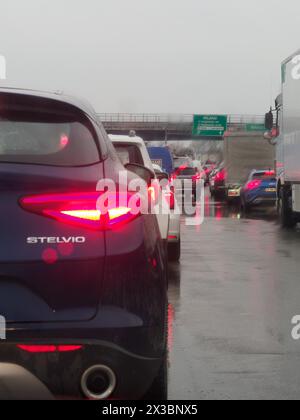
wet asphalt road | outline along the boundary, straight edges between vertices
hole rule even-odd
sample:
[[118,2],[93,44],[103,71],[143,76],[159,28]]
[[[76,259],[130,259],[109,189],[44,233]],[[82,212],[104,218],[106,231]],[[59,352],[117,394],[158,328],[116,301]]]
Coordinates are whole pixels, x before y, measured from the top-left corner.
[[300,341],[294,341],[291,336],[293,316],[300,314],[300,230],[284,231],[279,227],[272,210],[255,212],[249,217],[242,219],[236,209],[229,209],[223,203],[216,203],[207,196],[206,200],[204,224],[199,228],[186,226],[182,220],[182,259],[180,265],[175,264],[170,267],[169,345],[170,349],[169,398],[174,399],[300,399]]

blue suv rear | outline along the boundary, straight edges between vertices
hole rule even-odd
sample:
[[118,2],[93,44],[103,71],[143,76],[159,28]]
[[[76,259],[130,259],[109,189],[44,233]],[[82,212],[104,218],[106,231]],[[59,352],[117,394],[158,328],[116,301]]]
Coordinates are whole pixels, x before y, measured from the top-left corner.
[[255,170],[251,172],[251,173],[247,182],[241,191],[241,205],[244,210],[248,210],[253,207],[262,206],[274,206],[276,201],[276,183],[275,172],[270,170]]

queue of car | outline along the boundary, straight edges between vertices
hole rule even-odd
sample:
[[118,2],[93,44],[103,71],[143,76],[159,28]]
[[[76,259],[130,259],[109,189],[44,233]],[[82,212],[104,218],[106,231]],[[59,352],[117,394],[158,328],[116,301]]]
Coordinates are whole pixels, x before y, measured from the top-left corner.
[[174,184],[169,179],[168,173],[164,172],[162,168],[158,165],[154,163],[153,166],[155,173],[157,177],[161,182],[162,196],[165,200],[170,211],[169,227],[168,236],[168,257],[170,261],[179,262],[181,255],[181,215],[180,210],[178,206]]
[[[276,179],[275,171],[269,168],[259,170],[253,169],[250,173],[245,183],[240,188],[238,197],[236,199],[235,204],[239,206],[244,214],[245,214],[255,208],[262,207],[275,207],[277,198]],[[225,190],[226,168],[224,167],[224,163],[222,163],[211,172],[208,183],[211,196],[216,198],[225,200],[226,197]]]
[[[219,165],[208,163],[204,166],[188,157],[173,157],[167,147],[147,148],[143,139],[132,132],[127,136],[107,134],[93,109],[79,100],[61,94],[0,88],[0,172],[1,176],[0,237],[0,313],[8,322],[7,340],[0,348],[0,363],[16,365],[26,370],[49,389],[54,396],[100,400],[107,399],[136,399],[167,400],[167,363],[168,261],[179,262],[181,255],[181,226],[177,200],[178,188],[184,196],[195,200],[199,181],[207,181],[212,197],[238,200],[244,214],[256,206],[275,205],[277,193],[275,172],[268,168],[252,169],[244,182],[228,183],[229,168],[224,161]],[[146,214],[133,208],[132,201],[134,194],[130,186],[133,181],[142,181],[147,189],[138,193],[138,201],[150,203],[154,210]],[[107,189],[106,179],[112,181],[117,188],[111,191]],[[121,172],[126,173],[126,181],[119,177]],[[243,176],[250,163],[243,167]]]
[[259,132],[250,133],[246,131],[240,133],[230,132],[224,137],[223,154],[223,161],[215,165],[208,177],[209,188],[212,196],[225,202],[230,205],[237,205],[245,214],[253,208],[275,206],[277,198],[276,175],[274,169],[275,158],[276,156],[274,144],[264,137],[263,133]]
[[[163,171],[162,167],[155,163],[150,158],[149,151],[146,146],[144,140],[140,137],[133,135],[130,136],[110,135],[111,140],[123,165],[130,164],[135,164],[147,167],[153,174],[161,184],[161,196],[162,200],[159,200],[155,208],[159,224],[161,236],[163,241],[166,255],[171,261],[179,261],[181,253],[180,218],[180,212],[174,212],[176,201],[174,187],[169,182],[169,174]],[[166,154],[163,148],[159,152],[162,157],[159,163],[162,163]],[[162,182],[165,178],[166,182]]]

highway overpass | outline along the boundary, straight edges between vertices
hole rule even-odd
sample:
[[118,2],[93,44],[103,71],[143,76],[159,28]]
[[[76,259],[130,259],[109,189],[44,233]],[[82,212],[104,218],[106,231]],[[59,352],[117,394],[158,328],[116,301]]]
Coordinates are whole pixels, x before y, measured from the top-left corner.
[[[118,134],[128,134],[130,130],[135,130],[136,133],[148,141],[155,140],[189,140],[193,139],[192,133],[194,116],[191,114],[132,114],[110,113],[98,114],[99,118],[108,132]],[[249,127],[256,129],[260,127],[264,124],[264,116],[260,115],[228,115],[228,132],[249,132]],[[216,138],[202,137],[197,137],[198,140],[223,139],[222,137]],[[258,132],[263,132],[261,128]]]

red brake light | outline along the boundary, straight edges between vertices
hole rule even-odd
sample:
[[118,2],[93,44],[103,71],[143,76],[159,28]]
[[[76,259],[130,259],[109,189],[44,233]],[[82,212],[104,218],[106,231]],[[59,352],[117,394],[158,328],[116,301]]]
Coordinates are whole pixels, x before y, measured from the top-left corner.
[[[98,210],[71,210],[69,211],[61,211],[61,214],[74,218],[93,221],[99,221],[101,217],[101,212]],[[51,215],[51,212],[49,211],[48,210],[48,214]]]
[[77,345],[57,345],[59,346],[53,345],[17,345],[18,348],[29,353],[52,353],[59,352],[57,353],[68,352],[72,352],[80,350],[84,347],[83,346]]
[[179,168],[179,171],[183,171],[183,170],[187,169],[187,165],[183,164],[185,165],[181,165]]
[[274,170],[272,171],[267,171],[263,174],[267,177],[275,176],[275,171]]
[[218,172],[215,177],[214,176],[215,181],[224,181],[225,179],[225,174],[226,176],[225,170],[221,170],[223,171]]
[[255,180],[248,182],[246,186],[246,189],[249,190],[253,190],[260,187],[260,186],[262,182],[261,180]]
[[60,141],[60,145],[62,149],[68,146],[69,142],[69,137],[66,135],[62,135]]
[[123,205],[129,202],[130,194],[122,199],[120,195],[113,200],[116,206],[109,207],[105,213],[98,209],[97,203],[102,194],[98,192],[93,193],[89,193],[53,194],[32,196],[22,198],[20,202],[22,208],[30,212],[49,217],[60,222],[78,225],[92,229],[101,230],[111,228],[112,226],[131,221],[138,216],[137,211],[133,211],[129,206]]
[[169,205],[170,210],[174,210],[175,208],[175,196],[174,187],[170,187],[170,191],[166,193],[165,194],[166,199]]
[[152,205],[157,205],[159,201],[160,193],[161,189],[160,184],[158,179],[153,179],[151,183],[151,186],[148,187],[149,201],[149,203],[152,203]]
[[129,207],[118,207],[109,210],[109,219],[111,222],[120,220],[121,218],[125,218],[130,214],[131,210]]
[[148,191],[152,201],[155,201],[156,199],[156,192],[154,187],[152,186],[150,187],[148,187]]

